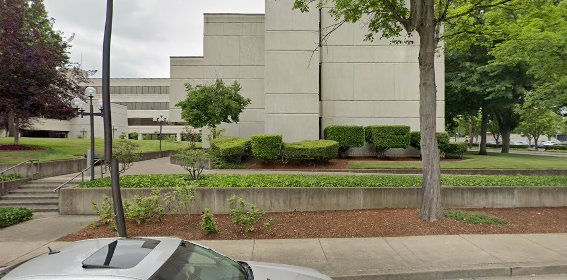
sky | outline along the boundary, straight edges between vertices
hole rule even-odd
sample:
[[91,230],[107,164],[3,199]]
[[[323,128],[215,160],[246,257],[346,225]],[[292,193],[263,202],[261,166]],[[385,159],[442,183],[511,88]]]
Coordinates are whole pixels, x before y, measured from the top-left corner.
[[[112,78],[169,78],[169,56],[197,56],[203,54],[203,13],[264,13],[264,0],[115,0],[111,53],[111,69],[110,74]],[[54,29],[62,31],[68,39],[74,35],[71,43],[70,54],[71,62],[80,63],[85,70],[98,70],[94,77],[100,77],[102,68],[102,46],[105,17],[106,0],[44,0],[49,16],[55,19]]]

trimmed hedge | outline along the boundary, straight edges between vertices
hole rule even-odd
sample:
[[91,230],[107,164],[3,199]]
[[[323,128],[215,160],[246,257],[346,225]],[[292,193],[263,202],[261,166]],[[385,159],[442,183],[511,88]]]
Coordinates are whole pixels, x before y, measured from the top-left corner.
[[567,146],[559,146],[556,145],[552,146],[544,146],[545,150],[567,150]]
[[264,134],[259,134],[251,137],[251,143],[252,155],[256,158],[265,161],[271,161],[281,159],[282,150],[283,144],[282,135]]
[[[510,148],[515,148],[526,149],[530,147],[527,145],[516,145],[510,144]],[[486,147],[491,148],[501,148],[502,146],[502,144],[488,144],[487,142]]]
[[406,149],[410,144],[410,126],[370,126],[366,128],[366,132],[370,134],[371,143],[373,143],[376,147],[376,149],[380,156],[383,156],[385,151],[392,148],[401,148]]
[[221,137],[211,141],[211,150],[213,155],[227,161],[234,162],[240,162],[243,157],[250,155],[251,147],[251,143],[250,139],[245,138],[225,137]]
[[284,143],[283,158],[286,160],[319,161],[323,162],[328,161],[337,157],[338,156],[339,144],[338,142],[330,140],[307,140],[302,142],[290,143]]
[[[359,175],[355,176],[333,175],[276,174],[210,174],[204,175],[198,180],[191,180],[190,175],[148,175],[120,176],[120,185],[124,188],[164,188],[187,187],[222,188],[268,188],[325,187],[373,188],[386,187],[420,187],[422,183],[422,176],[410,175]],[[464,187],[502,186],[529,187],[533,186],[556,187],[567,187],[567,176],[528,176],[506,175],[442,175],[441,181],[443,186]],[[79,184],[78,188],[111,188],[111,179],[107,177]]]
[[335,141],[339,143],[339,151],[343,152],[353,147],[362,147],[365,142],[365,132],[363,126],[338,126],[333,125],[327,126],[324,130],[324,138],[327,140],[331,140]]
[[[438,146],[439,149],[444,153],[450,141],[450,135],[446,132],[437,132],[436,135]],[[415,148],[418,150],[422,149],[421,148],[420,143],[421,138],[421,134],[419,131],[415,131],[410,133],[410,146]]]
[[24,208],[20,208],[6,207],[4,208],[0,208],[0,228],[6,227],[12,225],[17,224],[21,222],[29,220],[32,218],[33,214],[31,210]]
[[462,142],[460,143],[448,143],[445,149],[444,153],[446,158],[463,158],[464,155],[467,151],[467,143]]
[[24,178],[19,174],[11,174],[7,175],[1,175],[0,178],[0,182],[9,181],[18,180]]

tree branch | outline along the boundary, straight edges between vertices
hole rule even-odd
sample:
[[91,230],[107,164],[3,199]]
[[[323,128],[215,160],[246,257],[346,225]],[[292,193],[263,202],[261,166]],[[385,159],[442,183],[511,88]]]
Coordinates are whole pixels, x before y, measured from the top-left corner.
[[449,21],[453,19],[461,17],[472,13],[480,9],[484,9],[498,6],[503,5],[507,3],[513,1],[511,0],[502,0],[500,1],[492,4],[482,5],[474,5],[469,9],[461,13],[459,13],[455,15],[445,17],[445,21]]

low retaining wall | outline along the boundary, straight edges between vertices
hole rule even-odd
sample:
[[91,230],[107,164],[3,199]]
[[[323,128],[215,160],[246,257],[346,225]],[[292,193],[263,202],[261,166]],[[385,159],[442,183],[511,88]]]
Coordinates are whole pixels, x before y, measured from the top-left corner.
[[[227,200],[233,195],[241,197],[255,204],[266,211],[273,212],[307,211],[368,209],[393,208],[418,208],[421,199],[420,188],[415,188],[197,188],[196,197],[190,208],[191,213],[200,213],[204,208],[209,208],[216,213],[229,213]],[[567,206],[567,187],[445,187],[442,192],[444,208],[504,208],[527,207],[558,207]],[[92,207],[92,202],[100,203],[104,196],[111,196],[111,188],[94,188],[90,189],[70,188],[61,190],[60,195],[60,214],[94,214]],[[129,199],[138,194],[143,196],[149,194],[152,189],[122,189],[123,199]],[[162,194],[172,190],[166,189],[161,189]]]
[[0,182],[0,196],[6,195],[9,191],[16,189],[20,186],[30,181],[30,179],[21,179],[17,180]]
[[[7,172],[4,174],[19,174],[24,177],[28,178],[37,179],[62,175],[68,174],[77,173],[83,170],[88,166],[85,158],[77,158],[79,159],[64,160],[41,162],[39,163],[39,169],[36,164],[25,164]],[[176,152],[174,151],[165,151],[161,152],[149,152],[140,154],[138,161],[153,159],[170,156]],[[0,170],[3,170],[15,165],[13,164],[0,164]],[[35,174],[37,168],[39,173]]]

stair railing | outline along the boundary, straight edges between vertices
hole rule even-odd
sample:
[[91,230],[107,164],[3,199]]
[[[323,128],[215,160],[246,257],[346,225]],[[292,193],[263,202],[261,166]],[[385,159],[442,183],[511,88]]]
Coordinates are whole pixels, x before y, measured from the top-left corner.
[[39,160],[31,159],[30,159],[17,164],[8,168],[4,170],[0,171],[0,176],[1,176],[5,173],[16,168],[25,164],[32,164],[32,166],[35,166],[35,172],[31,174],[32,176],[39,173]]
[[[80,175],[81,175],[81,182],[84,182],[84,172],[87,172],[91,167],[91,165],[88,166],[70,179],[65,182],[53,190],[53,192],[56,192],[63,188],[69,183],[75,179]],[[102,161],[102,159],[98,159],[94,161],[93,165],[95,165],[100,162]]]

